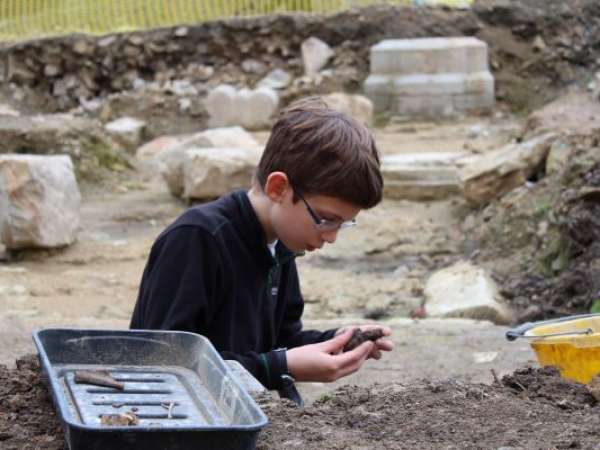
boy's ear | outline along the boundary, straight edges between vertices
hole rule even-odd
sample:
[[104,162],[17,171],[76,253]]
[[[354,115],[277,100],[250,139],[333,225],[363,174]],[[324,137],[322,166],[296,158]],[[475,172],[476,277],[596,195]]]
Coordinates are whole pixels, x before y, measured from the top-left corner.
[[265,193],[270,200],[276,202],[281,202],[287,193],[291,188],[289,181],[286,174],[282,172],[272,172],[268,177],[265,186]]

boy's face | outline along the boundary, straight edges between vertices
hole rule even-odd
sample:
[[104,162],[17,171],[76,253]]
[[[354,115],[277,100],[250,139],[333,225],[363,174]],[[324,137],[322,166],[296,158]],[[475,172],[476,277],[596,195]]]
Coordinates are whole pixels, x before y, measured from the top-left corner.
[[316,226],[320,219],[338,224],[347,223],[358,215],[360,208],[345,201],[337,198],[320,195],[311,195],[303,196],[304,200],[293,201],[294,193],[292,189],[288,189],[278,207],[271,218],[271,225],[278,239],[282,241],[289,250],[296,252],[312,251],[322,248],[325,243],[333,244],[336,240],[339,228],[331,229],[331,227],[320,228]]

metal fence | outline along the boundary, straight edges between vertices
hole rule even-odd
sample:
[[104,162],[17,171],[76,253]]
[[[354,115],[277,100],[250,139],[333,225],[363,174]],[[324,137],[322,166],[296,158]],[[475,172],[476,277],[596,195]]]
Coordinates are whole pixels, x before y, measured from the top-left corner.
[[473,0],[270,0],[0,0],[0,40],[5,41],[25,40],[79,33],[98,35],[158,27],[164,27],[199,23],[205,21],[238,17],[245,17],[286,12],[303,12],[319,14],[330,14],[354,7],[382,4],[404,5],[413,4],[442,4],[452,6],[466,6]]

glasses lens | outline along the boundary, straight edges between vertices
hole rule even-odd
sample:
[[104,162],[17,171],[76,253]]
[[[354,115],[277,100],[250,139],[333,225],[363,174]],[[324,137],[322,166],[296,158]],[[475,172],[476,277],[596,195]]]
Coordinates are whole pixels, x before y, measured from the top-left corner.
[[323,220],[315,226],[316,229],[322,232],[330,231],[335,230],[343,230],[351,227],[356,225],[357,223],[356,219],[341,223],[331,221]]
[[353,220],[350,220],[341,224],[340,227],[341,230],[347,229],[357,225],[357,220],[355,219],[351,219]]

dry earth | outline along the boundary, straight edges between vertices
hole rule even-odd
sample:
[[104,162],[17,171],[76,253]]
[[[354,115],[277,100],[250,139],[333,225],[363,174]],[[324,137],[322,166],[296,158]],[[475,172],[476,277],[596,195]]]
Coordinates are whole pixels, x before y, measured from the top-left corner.
[[[441,381],[417,380],[407,383],[388,382],[363,388],[349,387],[341,388],[305,409],[298,409],[292,402],[277,400],[270,395],[258,396],[257,402],[269,418],[269,424],[259,433],[257,450],[271,450],[287,448],[322,449],[412,449],[416,448],[439,449],[598,449],[600,438],[600,409],[596,400],[583,385],[561,378],[553,368],[540,369],[523,369],[490,384],[477,384],[450,378]],[[3,450],[67,450],[67,445],[41,376],[36,357],[19,359],[16,369],[10,370],[0,366],[0,444]]]

